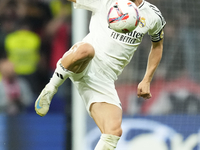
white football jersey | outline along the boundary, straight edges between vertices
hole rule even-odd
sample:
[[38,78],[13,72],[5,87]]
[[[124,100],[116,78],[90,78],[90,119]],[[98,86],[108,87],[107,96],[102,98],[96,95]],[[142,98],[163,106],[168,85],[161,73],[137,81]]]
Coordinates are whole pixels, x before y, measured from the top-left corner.
[[93,12],[91,17],[89,29],[89,34],[82,40],[91,44],[92,44],[95,49],[96,56],[102,65],[102,66],[106,68],[113,77],[115,79],[117,79],[117,76],[121,73],[124,68],[130,61],[134,53],[139,45],[142,41],[143,36],[147,33],[151,36],[151,40],[155,42],[161,40],[163,35],[162,30],[166,23],[161,13],[156,6],[153,5],[146,1],[144,1],[138,6],[139,12],[141,18],[138,27],[134,31],[125,34],[116,32],[108,27],[107,17],[110,6],[117,0],[77,0],[73,7],[89,10]]

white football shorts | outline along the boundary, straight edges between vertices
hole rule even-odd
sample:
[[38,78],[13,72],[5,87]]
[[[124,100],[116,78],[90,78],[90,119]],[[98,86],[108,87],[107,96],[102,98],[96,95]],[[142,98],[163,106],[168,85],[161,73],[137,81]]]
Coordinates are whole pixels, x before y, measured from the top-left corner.
[[79,73],[80,74],[75,74],[71,77],[70,78],[74,84],[78,91],[85,104],[87,110],[90,116],[91,116],[90,111],[90,107],[92,103],[99,102],[104,102],[118,106],[121,110],[122,109],[120,100],[116,91],[114,81],[110,75],[108,69],[107,69],[103,66],[101,62],[99,62],[97,57],[94,57],[83,72]]

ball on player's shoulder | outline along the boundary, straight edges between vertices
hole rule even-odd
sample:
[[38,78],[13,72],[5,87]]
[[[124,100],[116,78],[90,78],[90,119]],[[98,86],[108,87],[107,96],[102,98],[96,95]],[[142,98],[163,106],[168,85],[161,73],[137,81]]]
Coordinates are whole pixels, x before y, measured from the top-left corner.
[[126,0],[119,0],[115,2],[114,2],[111,6],[108,13],[107,20],[110,28],[118,32],[123,33],[127,33],[132,31],[138,26],[140,18],[139,12],[137,6],[133,2]]

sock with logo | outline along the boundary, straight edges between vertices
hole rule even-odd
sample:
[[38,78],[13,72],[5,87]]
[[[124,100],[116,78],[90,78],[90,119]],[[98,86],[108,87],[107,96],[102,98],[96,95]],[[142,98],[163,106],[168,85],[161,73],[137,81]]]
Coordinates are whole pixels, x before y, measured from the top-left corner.
[[107,134],[102,134],[99,141],[96,146],[95,149],[96,150],[115,150],[115,149],[120,138],[121,137],[113,135]]
[[62,64],[61,63],[61,58],[57,63],[56,68],[51,79],[50,78],[50,83],[49,81],[48,86],[55,86],[53,87],[57,88],[61,85],[62,85],[65,80],[74,73],[64,68]]

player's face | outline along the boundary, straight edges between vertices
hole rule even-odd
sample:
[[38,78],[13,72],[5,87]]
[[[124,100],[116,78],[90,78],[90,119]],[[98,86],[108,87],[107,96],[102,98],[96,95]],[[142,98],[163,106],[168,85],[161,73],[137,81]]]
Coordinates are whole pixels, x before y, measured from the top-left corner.
[[138,6],[142,3],[142,1],[144,0],[129,0],[135,3],[137,7]]

